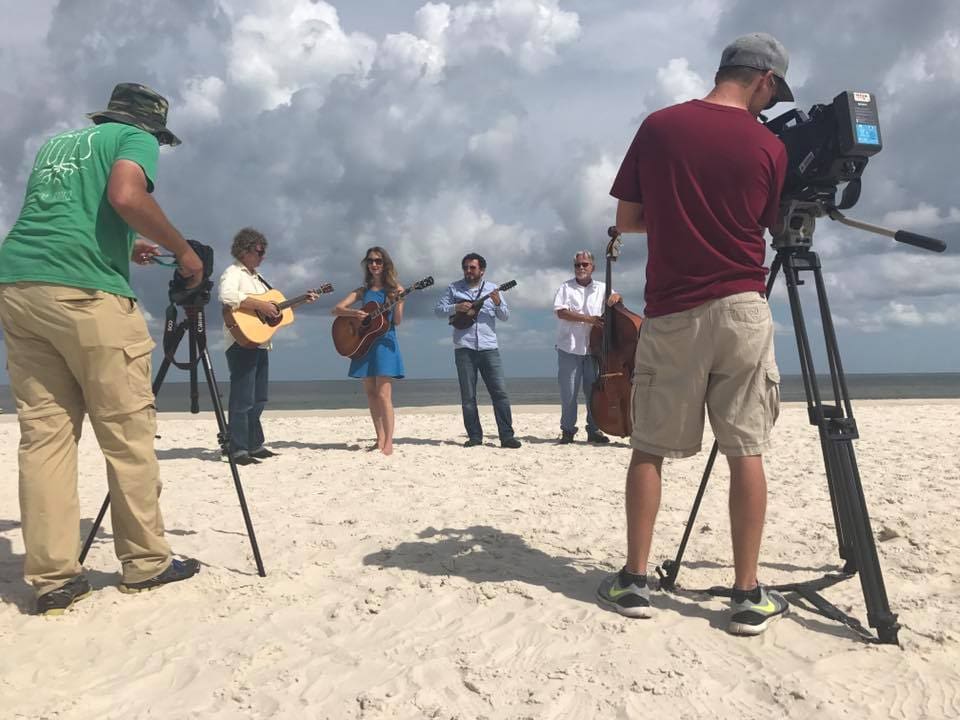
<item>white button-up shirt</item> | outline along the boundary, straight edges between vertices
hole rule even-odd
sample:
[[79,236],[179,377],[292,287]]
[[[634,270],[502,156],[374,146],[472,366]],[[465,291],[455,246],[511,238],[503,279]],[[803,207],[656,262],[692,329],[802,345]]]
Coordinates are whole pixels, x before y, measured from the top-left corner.
[[[262,280],[256,271],[251,272],[240,261],[235,260],[233,264],[225,269],[218,281],[219,288],[218,292],[220,303],[236,310],[247,296],[261,294],[267,292],[268,288]],[[230,347],[235,341],[229,330],[224,323],[226,347]],[[273,346],[269,342],[259,347],[270,350]]]
[[[582,286],[573,278],[563,283],[557,291],[554,302],[554,312],[563,309],[591,316],[603,315],[606,287],[604,282],[593,280],[588,286]],[[576,322],[558,318],[556,348],[567,353],[584,356],[589,352],[589,337],[592,326],[586,323]]]

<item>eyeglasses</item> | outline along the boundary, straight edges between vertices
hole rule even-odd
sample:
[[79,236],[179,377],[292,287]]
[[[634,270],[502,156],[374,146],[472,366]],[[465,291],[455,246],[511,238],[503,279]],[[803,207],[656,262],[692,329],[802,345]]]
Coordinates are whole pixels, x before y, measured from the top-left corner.
[[265,255],[266,249],[261,247],[260,248],[256,248],[254,251],[259,257],[263,257]]
[[369,265],[382,265],[384,261],[380,258],[368,258],[364,261]]
[[574,263],[574,267],[577,268],[588,268],[592,266],[592,263]]

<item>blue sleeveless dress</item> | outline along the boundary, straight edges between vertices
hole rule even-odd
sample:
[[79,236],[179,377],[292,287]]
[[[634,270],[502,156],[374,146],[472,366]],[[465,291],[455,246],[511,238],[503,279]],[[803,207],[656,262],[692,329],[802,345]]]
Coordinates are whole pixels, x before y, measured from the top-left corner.
[[[396,333],[396,329],[393,325],[393,312],[389,312],[388,320],[391,324],[389,330],[374,341],[368,352],[361,357],[352,359],[349,370],[349,377],[356,378],[383,376],[399,379],[404,377],[404,368]],[[385,290],[366,289],[362,298],[363,304],[373,301],[382,304],[386,298]]]

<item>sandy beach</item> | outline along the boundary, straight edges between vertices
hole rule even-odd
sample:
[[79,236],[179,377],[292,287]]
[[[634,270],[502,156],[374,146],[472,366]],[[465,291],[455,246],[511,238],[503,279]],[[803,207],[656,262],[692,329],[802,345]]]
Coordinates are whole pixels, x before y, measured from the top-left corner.
[[[559,408],[516,407],[514,424],[525,447],[512,452],[492,443],[465,450],[459,407],[399,410],[394,456],[365,452],[373,434],[365,412],[335,411],[266,415],[267,444],[281,456],[240,470],[267,573],[257,576],[228,466],[219,461],[213,415],[161,414],[157,447],[164,483],[162,506],[174,552],[203,560],[202,573],[191,581],[136,596],[122,595],[108,520],[85,563],[95,593],[58,619],[31,616],[32,593],[21,577],[23,551],[17,495],[17,425],[11,413],[0,418],[0,718],[470,718],[960,718],[960,401],[861,401],[854,406],[862,437],[855,445],[891,607],[901,617],[900,646],[866,644],[847,628],[797,607],[756,640],[726,635],[726,601],[689,590],[732,582],[725,463],[718,463],[691,538],[676,593],[654,593],[657,616],[650,620],[628,620],[599,607],[593,598],[597,584],[624,560],[623,482],[629,451],[626,444],[557,446]],[[760,579],[771,585],[817,577],[840,566],[818,438],[801,404],[784,404],[767,464],[770,494]],[[652,556],[659,562],[675,553],[706,458],[710,436],[700,457],[666,463],[663,502]],[[86,532],[106,491],[102,460],[89,426],[82,440],[80,495]],[[824,592],[831,603],[867,622],[858,578]],[[480,416],[488,432],[495,427],[489,408]]]

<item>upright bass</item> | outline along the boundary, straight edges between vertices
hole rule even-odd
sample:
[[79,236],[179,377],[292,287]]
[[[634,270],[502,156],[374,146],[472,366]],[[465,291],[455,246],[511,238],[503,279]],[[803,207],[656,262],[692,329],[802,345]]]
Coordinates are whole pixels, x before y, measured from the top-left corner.
[[[594,421],[603,432],[612,435],[627,437],[632,433],[631,404],[631,391],[635,352],[643,318],[625,307],[621,301],[611,306],[605,302],[602,326],[596,326],[591,329],[590,342],[590,352],[597,358],[599,366],[596,380],[592,388],[591,409]],[[612,289],[612,263],[618,259],[621,245],[620,233],[614,225],[607,230],[610,238],[606,251],[606,278],[605,301],[609,299]]]

